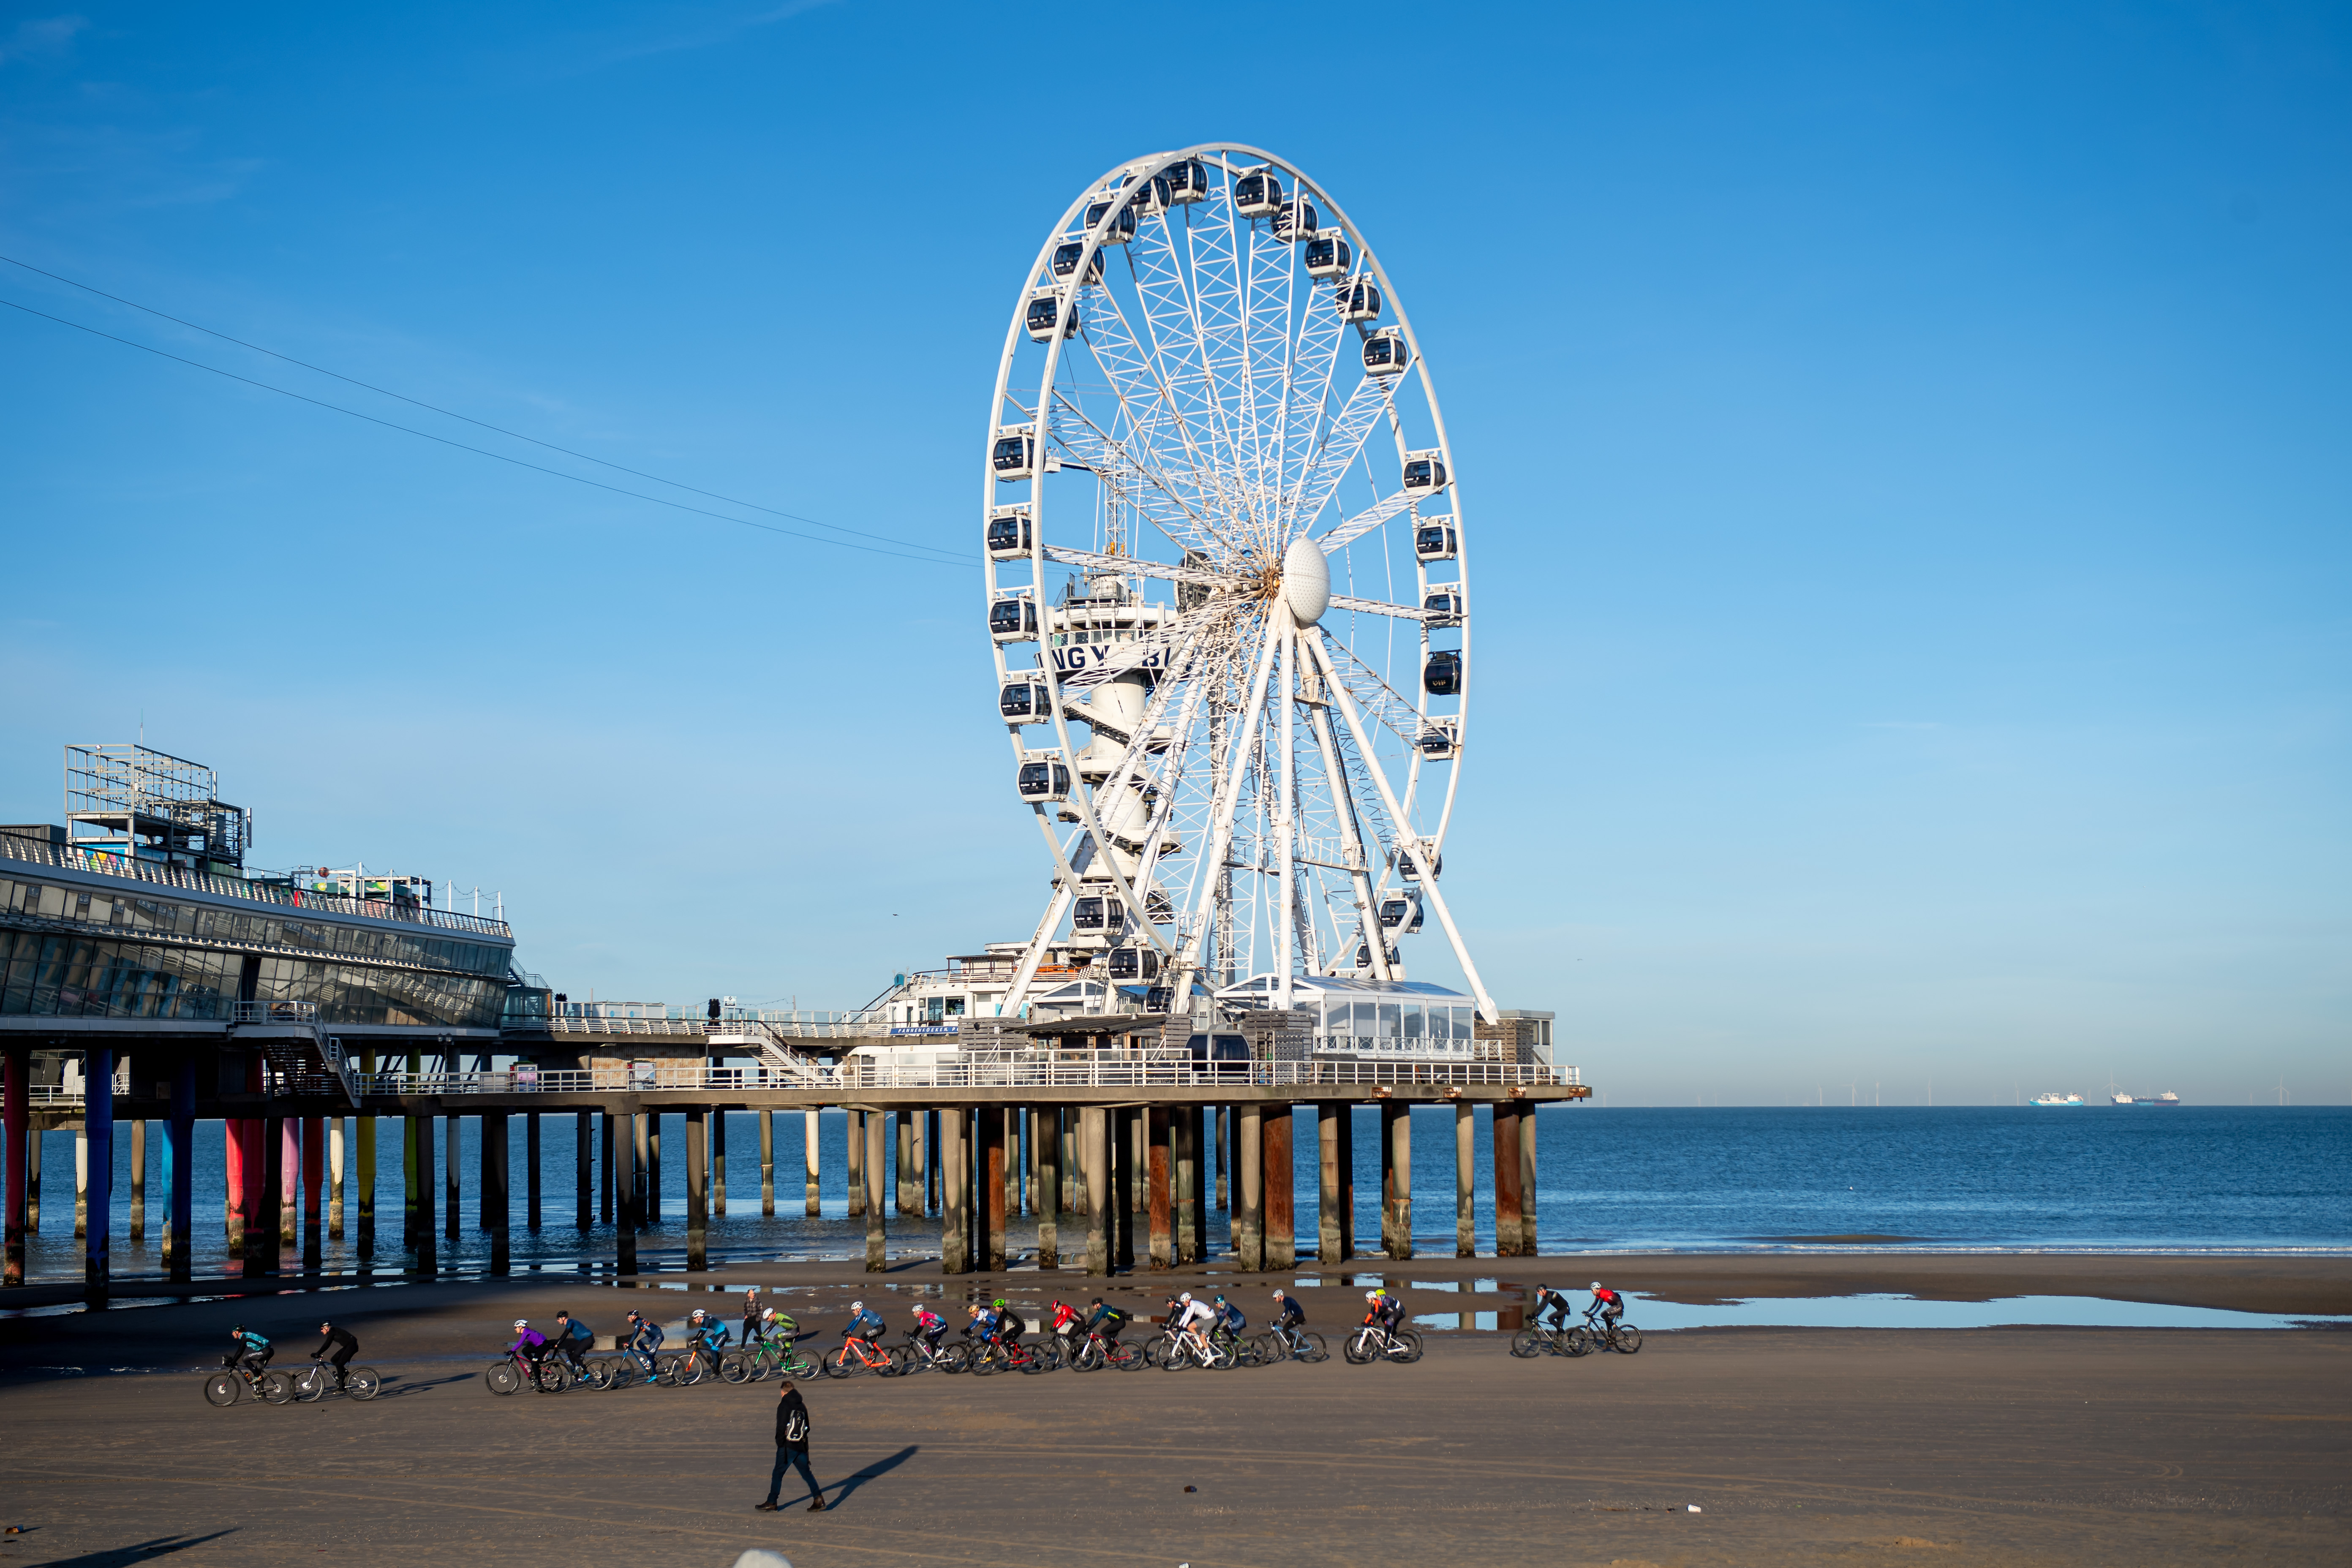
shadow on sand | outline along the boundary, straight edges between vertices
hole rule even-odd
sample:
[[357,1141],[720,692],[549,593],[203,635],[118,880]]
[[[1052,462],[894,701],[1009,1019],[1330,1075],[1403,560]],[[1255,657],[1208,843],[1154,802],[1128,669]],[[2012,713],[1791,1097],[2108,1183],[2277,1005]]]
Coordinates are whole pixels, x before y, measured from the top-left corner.
[[225,1530],[202,1536],[161,1537],[133,1545],[103,1550],[67,1558],[51,1560],[48,1568],[130,1568],[133,1564],[151,1561],[157,1557],[210,1542],[234,1531]]
[[838,1508],[866,1482],[878,1478],[896,1468],[919,1452],[919,1446],[910,1445],[892,1455],[866,1465],[837,1483],[838,1489],[829,1502],[832,1508]]

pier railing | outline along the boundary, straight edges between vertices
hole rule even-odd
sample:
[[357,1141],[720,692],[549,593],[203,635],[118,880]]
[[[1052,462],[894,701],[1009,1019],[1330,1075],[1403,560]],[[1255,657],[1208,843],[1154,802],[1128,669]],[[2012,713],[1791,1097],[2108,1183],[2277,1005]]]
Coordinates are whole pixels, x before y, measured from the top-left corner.
[[712,1068],[703,1063],[661,1061],[583,1069],[353,1074],[353,1087],[364,1095],[400,1096],[811,1089],[846,1093],[878,1089],[1175,1089],[1404,1086],[1559,1088],[1580,1083],[1577,1068],[1494,1062],[1371,1062],[1295,1061],[1211,1063],[1108,1056],[1084,1059],[956,1062],[933,1065],[814,1064],[793,1072],[764,1067]]

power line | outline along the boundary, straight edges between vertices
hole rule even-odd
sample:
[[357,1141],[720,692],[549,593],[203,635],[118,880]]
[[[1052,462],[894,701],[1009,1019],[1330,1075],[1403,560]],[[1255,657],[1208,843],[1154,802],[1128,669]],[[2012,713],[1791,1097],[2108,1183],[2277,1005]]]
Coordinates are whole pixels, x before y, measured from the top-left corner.
[[[1,298],[0,305],[228,379],[373,424],[553,477],[709,518],[801,540],[933,564],[968,564],[971,559],[940,550],[932,556],[921,556],[803,533],[751,520],[736,517],[565,472],[446,437],[249,378]],[[916,550],[936,550],[929,546],[892,540]]]

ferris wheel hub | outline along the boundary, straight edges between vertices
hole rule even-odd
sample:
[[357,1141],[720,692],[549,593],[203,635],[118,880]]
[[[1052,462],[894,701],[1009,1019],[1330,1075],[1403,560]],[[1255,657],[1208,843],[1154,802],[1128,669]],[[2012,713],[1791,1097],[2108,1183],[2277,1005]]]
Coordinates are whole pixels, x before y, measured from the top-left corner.
[[1315,626],[1329,605],[1330,595],[1330,574],[1328,559],[1319,545],[1305,535],[1294,540],[1285,552],[1280,574],[1281,595],[1297,625]]

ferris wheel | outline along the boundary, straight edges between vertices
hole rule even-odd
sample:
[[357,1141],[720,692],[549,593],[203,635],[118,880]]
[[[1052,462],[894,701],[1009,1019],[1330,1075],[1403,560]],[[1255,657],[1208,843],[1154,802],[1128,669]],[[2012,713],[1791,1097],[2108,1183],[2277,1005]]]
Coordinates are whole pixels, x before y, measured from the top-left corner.
[[1045,237],[1016,300],[996,378],[982,487],[991,649],[1021,798],[1034,812],[1054,865],[1053,893],[1004,997],[1009,1015],[1049,980],[1075,973],[1152,989],[1150,1011],[1189,1010],[1194,986],[1254,985],[1282,1008],[1300,975],[1403,982],[1403,941],[1431,925],[1451,946],[1485,1019],[1498,1017],[1438,885],[1467,741],[1470,649],[1465,526],[1456,472],[1431,376],[1396,291],[1365,238],[1320,184],[1267,152],[1214,143],[1123,163],[1077,196]]

